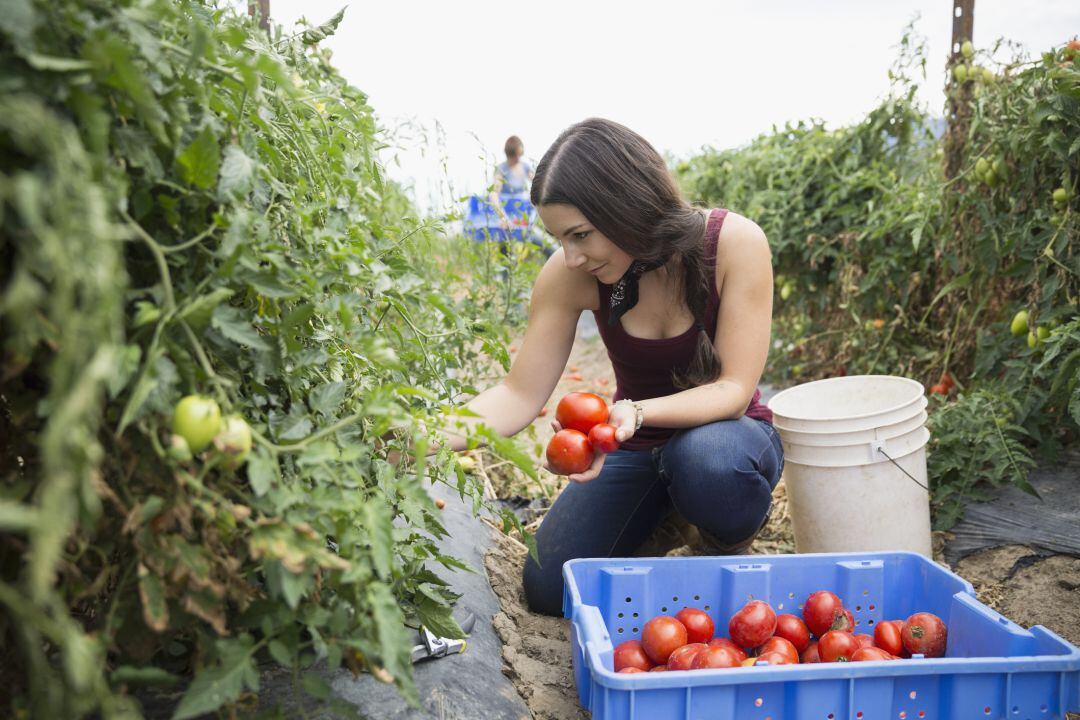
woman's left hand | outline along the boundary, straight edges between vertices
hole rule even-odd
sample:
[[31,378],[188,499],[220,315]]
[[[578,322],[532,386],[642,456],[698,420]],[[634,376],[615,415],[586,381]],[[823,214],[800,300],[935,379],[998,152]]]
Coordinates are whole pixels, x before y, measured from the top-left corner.
[[633,405],[629,403],[620,404],[616,403],[610,409],[609,414],[608,423],[616,428],[616,439],[620,444],[630,439],[635,434],[636,416],[636,411]]

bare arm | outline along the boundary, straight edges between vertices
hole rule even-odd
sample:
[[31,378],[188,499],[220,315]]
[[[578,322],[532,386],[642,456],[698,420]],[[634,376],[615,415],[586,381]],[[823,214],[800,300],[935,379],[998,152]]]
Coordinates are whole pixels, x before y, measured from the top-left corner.
[[589,287],[595,295],[595,281],[582,272],[567,270],[560,249],[548,259],[534,286],[530,303],[530,314],[525,337],[508,374],[502,381],[473,398],[464,407],[478,414],[478,418],[454,417],[446,419],[442,432],[452,449],[459,450],[466,448],[466,439],[461,432],[454,432],[455,425],[460,422],[470,427],[483,422],[503,436],[512,436],[531,423],[550,396],[559,380],[573,345],[578,317],[587,304]]
[[725,221],[718,250],[717,281],[721,296],[714,347],[721,365],[721,376],[713,382],[668,396],[642,401],[644,423],[654,427],[675,428],[694,427],[724,419],[736,419],[744,413],[762,374],[768,353],[771,327],[773,285],[771,255],[766,237],[756,223],[730,212]]

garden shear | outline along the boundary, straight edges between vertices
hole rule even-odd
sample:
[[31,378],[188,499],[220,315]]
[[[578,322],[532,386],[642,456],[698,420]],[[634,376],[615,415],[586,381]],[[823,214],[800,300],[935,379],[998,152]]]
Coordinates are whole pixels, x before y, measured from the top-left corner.
[[[411,655],[413,664],[424,659],[439,658],[454,654],[465,653],[467,643],[465,639],[453,639],[437,636],[421,625],[419,632],[421,642],[413,647]],[[475,625],[476,619],[475,614],[470,612],[467,618],[460,625],[466,635],[470,634]]]

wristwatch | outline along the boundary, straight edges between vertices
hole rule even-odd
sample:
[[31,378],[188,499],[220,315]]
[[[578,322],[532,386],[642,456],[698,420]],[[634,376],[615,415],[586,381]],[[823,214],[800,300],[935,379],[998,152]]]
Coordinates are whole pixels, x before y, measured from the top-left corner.
[[629,404],[634,408],[636,417],[635,424],[635,432],[640,429],[643,423],[644,415],[644,411],[641,404],[628,398],[624,398],[616,402],[615,405]]

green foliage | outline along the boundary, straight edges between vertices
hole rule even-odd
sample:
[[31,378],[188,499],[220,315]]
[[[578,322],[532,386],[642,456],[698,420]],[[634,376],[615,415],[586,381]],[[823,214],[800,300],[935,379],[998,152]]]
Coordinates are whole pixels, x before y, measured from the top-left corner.
[[[12,712],[45,717],[130,717],[139,714],[129,688],[172,683],[194,672],[175,717],[207,714],[258,691],[257,658],[265,655],[293,668],[298,685],[320,697],[326,688],[306,672],[316,662],[378,672],[415,701],[405,626],[424,622],[441,634],[461,633],[449,614],[454,595],[432,570],[461,564],[439,554],[435,540],[446,533],[424,486],[447,481],[479,506],[482,492],[445,449],[425,459],[428,428],[447,406],[477,390],[469,383],[494,361],[506,364],[507,327],[518,320],[528,258],[512,266],[508,282],[496,283],[495,249],[443,238],[439,226],[421,224],[402,191],[384,177],[377,158],[383,135],[362,92],[346,84],[317,44],[342,18],[288,37],[275,28],[270,38],[236,13],[189,1],[24,1],[6,9],[0,21],[0,324],[4,328],[0,374],[0,665]],[[240,468],[214,446],[191,460],[172,448],[171,411],[180,396],[204,394],[251,424],[256,446]],[[385,461],[389,449],[406,452],[400,468]],[[532,459],[514,453],[508,459],[533,470]]]
[[[773,346],[767,369],[770,379],[783,383],[843,374],[893,374],[914,377],[930,386],[946,373],[956,378],[962,401],[933,424],[945,438],[935,446],[932,474],[939,525],[952,524],[958,495],[972,494],[979,480],[1023,482],[1026,462],[994,462],[996,449],[968,447],[1001,433],[1007,437],[996,446],[1020,458],[1021,440],[1050,454],[1080,430],[1057,391],[1076,386],[1054,381],[1053,364],[1072,352],[1047,342],[1032,347],[1008,331],[1017,310],[1028,309],[1033,329],[1076,319],[1080,297],[1080,221],[1076,187],[1080,172],[1080,59],[1049,52],[1037,63],[1021,61],[968,74],[976,79],[950,85],[947,92],[969,118],[953,146],[936,138],[934,119],[915,103],[917,77],[926,64],[924,47],[909,33],[903,40],[890,95],[861,122],[830,131],[820,122],[794,124],[757,138],[746,147],[727,151],[708,150],[675,166],[688,195],[708,205],[729,207],[757,221],[769,237],[777,270]],[[1014,421],[1003,434],[978,412],[1004,393],[1018,401]],[[946,152],[955,152],[956,175],[946,179],[943,168]],[[999,378],[985,396],[971,391]]]

